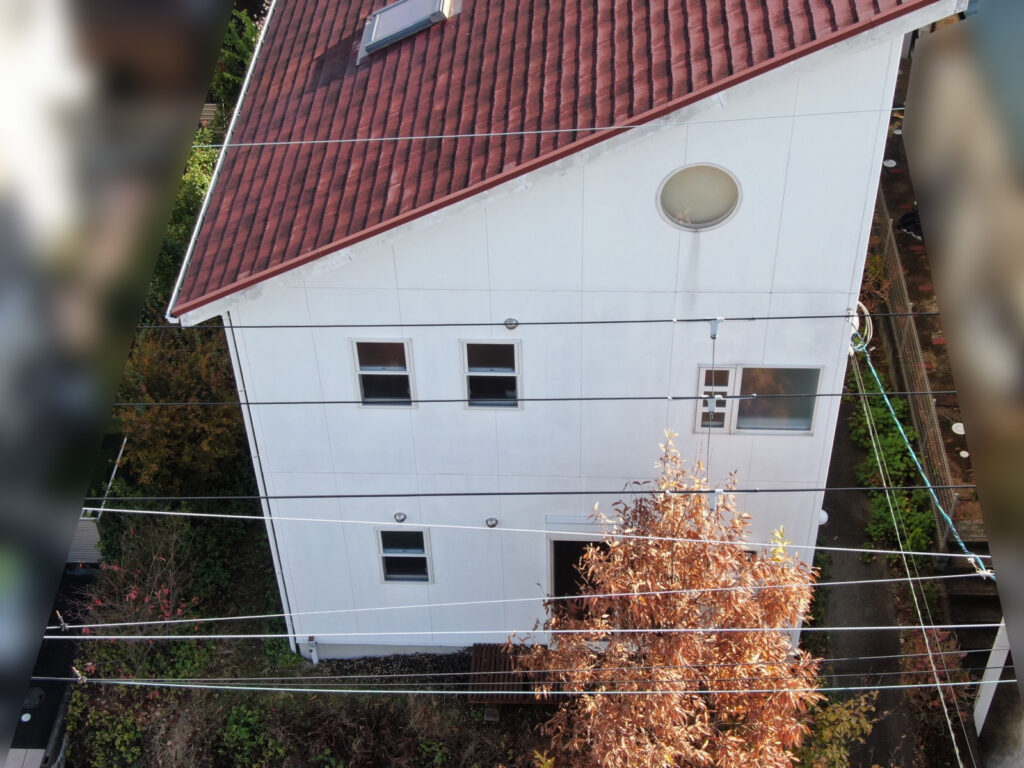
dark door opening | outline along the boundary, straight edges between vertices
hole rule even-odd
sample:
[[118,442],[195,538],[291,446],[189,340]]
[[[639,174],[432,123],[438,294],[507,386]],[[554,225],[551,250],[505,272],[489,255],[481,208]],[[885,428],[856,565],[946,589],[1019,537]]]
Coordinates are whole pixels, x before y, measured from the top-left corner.
[[[607,549],[607,544],[600,540],[554,540],[552,544],[553,579],[552,597],[570,597],[582,594],[585,589],[589,590],[591,586],[578,569],[586,549],[590,544]],[[582,600],[558,600],[553,605],[553,613],[565,618],[584,619],[588,601]]]
[[586,584],[584,577],[579,573],[578,567],[586,548],[590,545],[600,545],[601,541],[569,540],[556,540],[552,542],[553,586],[552,595],[556,597],[563,597],[579,595]]

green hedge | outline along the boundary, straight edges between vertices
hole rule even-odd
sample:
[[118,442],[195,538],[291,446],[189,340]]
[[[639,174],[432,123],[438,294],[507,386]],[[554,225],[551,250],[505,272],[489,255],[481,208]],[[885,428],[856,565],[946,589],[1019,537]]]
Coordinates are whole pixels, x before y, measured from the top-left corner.
[[[866,488],[883,485],[876,457],[870,441],[866,417],[860,400],[866,401],[878,435],[879,448],[888,469],[890,485],[895,486],[923,485],[923,481],[882,397],[881,396],[850,398],[855,403],[848,421],[851,441],[869,453],[856,469],[857,481]],[[929,495],[925,490],[893,491],[891,495],[898,519],[902,517],[901,535],[904,549],[921,551],[931,549],[936,533],[935,519]],[[872,516],[866,532],[872,544],[879,548],[896,549],[899,543],[893,523],[893,516],[884,491],[869,491],[872,508]],[[909,406],[905,400],[890,395],[890,401],[908,439],[913,443],[917,438],[917,433],[908,423]],[[873,377],[866,374],[863,378],[864,392],[879,392]],[[856,391],[857,385],[851,369],[847,378],[847,390]],[[884,386],[889,390],[884,374],[880,373]]]

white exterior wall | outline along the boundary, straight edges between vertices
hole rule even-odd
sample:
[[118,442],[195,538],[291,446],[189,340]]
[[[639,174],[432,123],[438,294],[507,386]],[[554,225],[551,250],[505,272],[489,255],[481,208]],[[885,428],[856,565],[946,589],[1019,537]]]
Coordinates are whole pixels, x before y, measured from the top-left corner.
[[[683,456],[710,460],[710,480],[717,485],[735,470],[741,488],[825,487],[839,399],[818,398],[812,434],[713,434],[709,453],[706,435],[695,431],[696,401],[529,402],[530,397],[695,396],[700,364],[821,367],[820,394],[843,390],[849,332],[845,319],[726,322],[713,348],[707,324],[562,325],[483,328],[415,327],[418,323],[656,319],[714,316],[845,314],[856,304],[903,32],[876,30],[731,89],[722,95],[345,251],[242,293],[217,307],[232,325],[408,323],[404,328],[236,329],[237,363],[248,401],[360,399],[352,339],[409,340],[414,399],[465,397],[463,340],[515,340],[521,345],[519,409],[469,408],[464,402],[378,407],[347,404],[253,405],[246,415],[268,495],[315,494],[616,490],[629,481],[651,479],[665,429],[673,429]],[[503,641],[508,630],[532,629],[550,582],[550,534],[515,533],[507,528],[568,529],[561,517],[577,515],[582,523],[598,500],[606,510],[615,497],[584,495],[285,500],[268,502],[290,612],[431,604],[431,608],[295,617],[294,633],[319,637],[321,657],[429,646]],[[682,232],[662,219],[654,203],[659,185],[676,167],[708,162],[727,168],[740,181],[742,200],[734,217],[718,228],[698,233]],[[392,530],[396,511],[407,514],[406,528],[435,524],[474,526],[480,530],[429,529],[430,583],[384,583],[375,525],[281,522],[287,516],[370,522]],[[739,495],[740,508],[754,515],[749,538],[761,542],[781,524],[795,544],[814,545],[822,493]],[[438,603],[536,597],[529,602],[439,608]],[[439,634],[467,630],[501,630],[496,634]],[[332,639],[329,633],[382,633]],[[492,515],[501,522],[494,531],[483,527]]]

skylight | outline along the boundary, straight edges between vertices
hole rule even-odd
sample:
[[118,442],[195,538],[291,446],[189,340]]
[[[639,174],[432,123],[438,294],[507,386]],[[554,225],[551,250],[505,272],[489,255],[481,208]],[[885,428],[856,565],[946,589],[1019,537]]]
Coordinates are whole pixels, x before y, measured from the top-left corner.
[[400,0],[372,13],[366,21],[357,62],[361,62],[365,56],[448,18],[451,14],[452,0]]

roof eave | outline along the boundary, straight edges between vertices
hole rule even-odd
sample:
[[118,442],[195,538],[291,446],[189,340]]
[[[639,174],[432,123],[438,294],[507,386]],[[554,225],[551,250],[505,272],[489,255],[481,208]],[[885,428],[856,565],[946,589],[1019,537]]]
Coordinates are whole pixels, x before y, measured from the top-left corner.
[[205,218],[219,174],[223,165],[228,145],[233,134],[247,94],[253,73],[258,62],[278,0],[271,0],[259,36],[246,72],[232,116],[226,131],[224,141],[208,186],[185,253],[164,318],[170,323],[177,323],[185,311],[178,306],[178,301],[186,273],[191,263],[199,233]]

